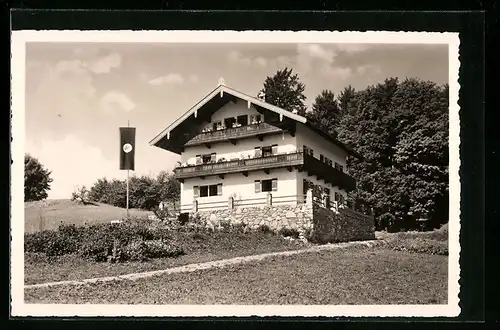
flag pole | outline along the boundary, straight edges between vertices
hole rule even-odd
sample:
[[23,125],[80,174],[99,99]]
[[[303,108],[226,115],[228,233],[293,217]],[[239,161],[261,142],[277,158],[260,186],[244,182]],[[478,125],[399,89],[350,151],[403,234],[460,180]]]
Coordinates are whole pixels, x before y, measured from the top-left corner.
[[[129,170],[127,167],[127,174],[126,191],[126,212],[127,220],[129,220]],[[129,119],[127,122],[127,127],[130,127],[129,123]]]

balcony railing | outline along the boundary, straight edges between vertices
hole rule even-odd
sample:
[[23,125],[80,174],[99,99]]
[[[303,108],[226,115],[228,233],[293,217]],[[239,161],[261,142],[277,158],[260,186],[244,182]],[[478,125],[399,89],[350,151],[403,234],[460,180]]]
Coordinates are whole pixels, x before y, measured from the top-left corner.
[[175,174],[177,179],[182,179],[207,176],[212,175],[220,175],[232,173],[244,173],[250,171],[278,168],[300,166],[310,175],[317,176],[318,179],[322,179],[331,184],[347,191],[354,190],[356,185],[355,179],[343,172],[307,154],[300,152],[295,153],[283,154],[237,160],[233,160],[215,163],[185,166],[175,168]]
[[193,138],[184,145],[190,146],[216,142],[249,137],[260,135],[283,132],[281,128],[276,127],[264,122],[256,124],[253,124],[245,126],[230,128],[208,132],[204,132],[200,133]]
[[347,191],[354,190],[356,186],[356,182],[354,178],[343,172],[319,160],[308,154],[304,154],[304,168],[310,175],[314,175],[323,180],[341,188]]
[[292,153],[290,154],[282,154],[246,159],[226,161],[217,163],[194,165],[185,167],[179,167],[175,169],[175,176],[179,179],[212,175],[217,175],[231,173],[245,172],[254,170],[275,168],[302,165],[303,161],[303,157],[302,153]]

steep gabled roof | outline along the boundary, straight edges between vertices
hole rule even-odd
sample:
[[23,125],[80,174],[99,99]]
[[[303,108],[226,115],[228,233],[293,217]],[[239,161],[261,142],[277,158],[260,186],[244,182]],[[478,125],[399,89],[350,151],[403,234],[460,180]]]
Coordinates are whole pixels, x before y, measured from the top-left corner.
[[291,119],[306,126],[322,137],[328,140],[342,149],[351,155],[361,158],[361,156],[346,146],[336,139],[333,138],[323,132],[314,125],[305,117],[273,105],[255,97],[250,96],[227,86],[221,84],[171,124],[150,141],[149,144],[157,146],[169,133],[192,115],[196,115],[198,110],[203,109],[201,108],[218,95],[222,96],[227,93],[228,94],[235,98],[246,101],[257,106]]

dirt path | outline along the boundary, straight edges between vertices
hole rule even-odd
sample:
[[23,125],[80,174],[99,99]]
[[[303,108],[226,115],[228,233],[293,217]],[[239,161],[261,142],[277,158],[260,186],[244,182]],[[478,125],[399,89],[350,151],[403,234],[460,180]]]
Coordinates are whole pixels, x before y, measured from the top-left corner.
[[161,270],[106,277],[94,278],[81,280],[65,281],[43,283],[23,286],[26,289],[48,287],[62,285],[81,285],[102,282],[124,280],[135,280],[159,275],[198,271],[201,270],[215,268],[221,268],[229,265],[245,263],[255,261],[260,261],[267,258],[277,256],[288,256],[297,254],[345,248],[351,246],[365,246],[372,247],[381,241],[374,240],[369,241],[363,241],[322,245],[300,250],[296,250],[270,253],[240,257],[187,265]]

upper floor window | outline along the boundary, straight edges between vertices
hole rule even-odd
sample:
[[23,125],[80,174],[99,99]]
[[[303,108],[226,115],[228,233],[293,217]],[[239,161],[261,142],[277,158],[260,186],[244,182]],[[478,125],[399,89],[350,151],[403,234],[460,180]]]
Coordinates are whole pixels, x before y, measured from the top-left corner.
[[219,130],[225,129],[224,125],[223,125],[222,121],[217,121],[213,123],[213,129],[214,131]]
[[236,118],[235,117],[231,117],[229,118],[225,118],[224,120],[224,124],[226,128],[231,128],[235,126],[236,122]]
[[332,164],[332,160],[326,157],[325,158],[325,163],[330,166],[332,166],[333,162]]
[[343,172],[343,166],[336,162],[335,163],[335,169],[339,170],[339,171]]
[[321,162],[325,162],[325,158],[324,155],[320,154],[320,160]]
[[260,147],[255,147],[255,157],[264,157],[268,156],[275,155],[278,153],[278,149],[277,151],[278,146],[276,143],[275,145]]
[[250,124],[257,124],[262,122],[262,116],[259,114],[255,114],[257,115],[250,115]]
[[242,126],[247,126],[248,124],[248,115],[241,115],[237,117],[236,121],[237,125]]
[[314,156],[314,154],[313,149],[310,148],[305,145],[304,144],[303,149],[304,154],[308,154],[309,155]]
[[216,161],[216,153],[210,153],[212,154],[196,155],[196,163],[197,165],[202,164],[215,163]]

